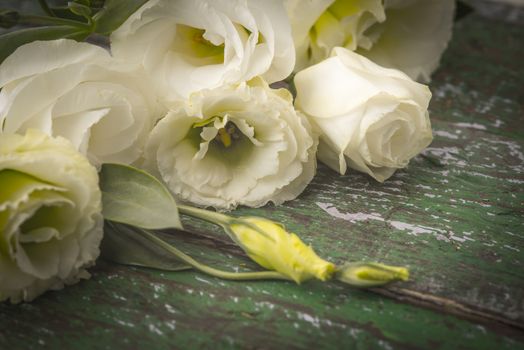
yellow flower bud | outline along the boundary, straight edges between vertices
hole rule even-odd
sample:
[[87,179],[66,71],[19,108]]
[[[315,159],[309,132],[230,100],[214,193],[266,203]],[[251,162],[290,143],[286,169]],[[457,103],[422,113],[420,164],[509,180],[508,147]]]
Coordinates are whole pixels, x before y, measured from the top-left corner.
[[382,285],[397,280],[407,281],[409,277],[409,272],[406,268],[386,265],[378,263],[348,263],[343,266],[337,271],[336,278],[341,281],[354,286],[363,287],[370,287]]
[[315,253],[311,247],[304,244],[296,234],[287,232],[284,227],[272,221],[263,218],[253,217],[246,217],[232,220],[226,228],[230,234],[246,252],[248,256],[260,265],[268,269],[277,271],[289,277],[298,283],[315,277],[323,281],[329,279],[335,270],[335,265],[322,259]]

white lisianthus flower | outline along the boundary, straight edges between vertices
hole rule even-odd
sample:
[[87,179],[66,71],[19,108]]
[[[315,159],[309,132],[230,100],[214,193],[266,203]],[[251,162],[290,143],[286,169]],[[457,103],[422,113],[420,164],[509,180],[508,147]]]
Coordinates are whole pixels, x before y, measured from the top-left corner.
[[270,83],[284,79],[292,72],[295,61],[295,55],[289,22],[281,0],[150,0],[145,4],[111,35],[111,49],[114,56],[123,60],[142,64],[155,80],[159,92],[168,101],[188,98],[191,93],[201,89],[218,87],[226,83],[235,83],[248,80],[256,76],[262,76]]
[[431,96],[429,88],[412,80],[400,71],[379,66],[364,57],[344,48],[335,48],[331,57],[296,74],[295,85],[297,90],[296,107],[305,113],[321,134],[318,155],[319,159],[333,169],[344,174],[348,165],[352,168],[367,173],[381,183],[390,177],[396,169],[405,167],[412,158],[429,145],[432,139],[431,127],[427,109]]
[[54,136],[62,136],[71,141],[77,150],[86,155],[95,164],[106,162],[132,163],[141,156],[146,137],[152,128],[156,117],[164,113],[158,105],[145,76],[136,68],[119,64],[114,61],[106,50],[90,44],[63,39],[54,41],[37,41],[21,46],[0,65],[0,130],[5,133],[22,133],[32,127]]
[[294,110],[290,93],[286,89],[273,90],[259,77],[251,81],[198,92],[191,95],[190,99],[171,112],[156,125],[151,134],[146,147],[146,167],[165,181],[170,189],[179,199],[203,206],[211,206],[221,209],[231,209],[241,204],[254,207],[261,206],[271,201],[277,204],[296,198],[311,180],[315,173],[317,140],[311,136],[309,124],[305,118]]
[[386,21],[373,25],[367,32],[378,39],[371,48],[363,47],[358,52],[384,67],[399,69],[415,80],[423,82],[430,82],[431,74],[437,69],[441,57],[451,38],[455,7],[455,0],[385,0],[386,12]]
[[296,61],[295,71],[301,70],[311,65],[319,62],[329,57],[332,48],[338,46],[347,48],[354,51],[359,47],[370,48],[377,39],[375,33],[366,32],[373,24],[386,20],[382,0],[285,0],[286,9],[291,22],[293,38],[296,50]]
[[89,276],[85,268],[93,264],[99,253],[99,246],[103,233],[103,220],[101,212],[101,195],[98,185],[98,175],[95,168],[63,138],[52,138],[37,130],[30,130],[24,135],[0,133],[0,302],[9,299],[13,302],[30,301],[47,290],[62,288],[64,284],[71,284]]
[[344,47],[351,50],[356,50],[380,65],[401,70],[413,79],[425,82],[429,81],[431,74],[437,67],[451,37],[455,4],[455,0],[384,0],[312,0],[284,0],[292,28],[293,38],[296,49],[297,62],[295,72],[319,62],[328,57],[333,47]]

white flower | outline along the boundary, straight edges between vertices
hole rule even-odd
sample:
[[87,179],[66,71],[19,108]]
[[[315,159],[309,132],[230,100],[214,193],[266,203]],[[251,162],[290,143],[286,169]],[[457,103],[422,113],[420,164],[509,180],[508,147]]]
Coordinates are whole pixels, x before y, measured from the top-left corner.
[[203,206],[211,206],[223,209],[231,209],[240,204],[257,207],[271,201],[277,204],[293,199],[299,195],[314,176],[316,165],[315,155],[317,142],[310,134],[310,127],[306,119],[294,110],[291,96],[287,90],[272,90],[262,79],[258,78],[247,83],[225,86],[212,90],[205,90],[191,95],[190,99],[177,109],[172,111],[155,126],[146,147],[146,167],[163,179],[179,198]]
[[295,72],[328,58],[333,47],[339,46],[354,50],[358,47],[370,48],[377,38],[373,33],[367,33],[368,28],[376,23],[386,20],[382,0],[285,0],[286,9],[291,22],[293,37],[296,49],[296,62]]
[[276,0],[151,0],[145,4],[111,35],[111,48],[114,56],[123,60],[141,63],[152,76],[157,84],[159,93],[168,101],[187,98],[191,93],[206,88],[214,88],[224,84],[245,81],[257,76],[261,75],[270,83],[286,78],[294,69],[295,55],[289,22],[281,1]]
[[362,56],[343,48],[334,48],[332,57],[299,73],[294,77],[297,91],[296,107],[307,115],[312,123],[321,132],[318,154],[319,159],[335,170],[344,174],[348,165],[355,169],[369,174],[378,181],[382,182],[393,174],[397,168],[405,167],[412,158],[427,146],[432,140],[431,128],[427,110],[431,94],[428,87],[413,81],[403,73],[397,70],[380,67]]
[[85,43],[80,43],[70,40],[58,40],[54,41],[37,41],[21,46],[0,65],[0,127],[4,133],[21,133],[30,128],[38,129],[50,135],[64,137],[70,140],[77,149],[95,163],[104,162],[132,163],[140,157],[147,135],[153,126],[155,117],[161,113],[147,83],[147,79],[132,67],[119,65],[113,60],[107,51],[99,47]]
[[297,71],[319,62],[328,57],[333,47],[344,47],[364,55],[380,65],[401,70],[413,79],[428,82],[431,74],[438,66],[441,57],[451,37],[455,4],[455,0],[385,0],[384,5],[382,0],[284,0],[291,23],[293,36],[296,49],[297,63],[295,69]]
[[101,195],[98,185],[98,176],[95,168],[63,138],[52,138],[36,130],[29,130],[24,136],[16,134],[0,134],[0,301],[9,299],[13,302],[29,301],[49,289],[56,289],[90,276],[84,269],[92,264],[99,254],[99,245],[103,235],[101,208]]
[[378,37],[378,41],[370,48],[359,49],[359,53],[371,59],[376,63],[386,67],[399,69],[415,80],[429,83],[431,75],[439,65],[440,59],[451,38],[455,4],[455,0],[385,0],[386,12],[386,21],[374,25],[368,32],[372,35]]

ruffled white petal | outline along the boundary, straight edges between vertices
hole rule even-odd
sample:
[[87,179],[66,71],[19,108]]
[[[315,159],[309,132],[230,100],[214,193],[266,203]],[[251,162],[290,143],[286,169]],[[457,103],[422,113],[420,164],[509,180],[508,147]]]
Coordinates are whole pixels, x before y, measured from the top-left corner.
[[[0,225],[3,233],[0,242],[0,300],[9,299],[13,302],[28,301],[49,289],[56,289],[88,276],[84,269],[92,264],[99,254],[99,246],[102,236],[101,194],[98,188],[98,178],[96,169],[63,138],[53,139],[35,130],[30,130],[24,136],[15,134],[0,134],[0,174],[9,184],[10,189],[0,195]],[[6,172],[11,172],[11,181],[6,178]]]
[[401,70],[413,79],[428,83],[432,73],[438,66],[440,58],[450,39],[453,21],[455,4],[454,0],[388,0],[384,2],[380,0],[316,0],[308,1],[286,0],[285,4],[291,23],[296,52],[295,72],[319,62],[328,57],[332,48],[338,46],[357,51],[383,66]]
[[[127,65],[114,61],[105,50],[69,40],[57,41],[35,42],[23,46],[16,51],[28,54],[51,51],[44,58],[50,60],[47,64],[35,62],[29,58],[20,58],[20,64],[14,71],[27,64],[29,68],[25,74],[9,72],[16,63],[10,60],[0,66],[0,76],[12,78],[3,80],[5,84],[0,92],[0,124],[4,133],[22,133],[29,129],[38,129],[50,135],[67,137],[77,149],[88,156],[91,161],[96,164],[103,162],[133,163],[141,157],[146,138],[154,123],[163,112],[148,78],[143,70],[131,65]],[[73,55],[78,50],[78,55]]]
[[285,3],[287,12],[291,22],[293,37],[296,49],[296,60],[295,71],[299,71],[323,60],[328,57],[333,47],[339,46],[354,50],[360,47],[370,48],[377,39],[375,33],[367,30],[377,23],[386,20],[382,0],[354,0],[350,1],[340,0],[324,0],[308,1],[286,0]]
[[451,38],[455,4],[455,0],[401,0],[385,2],[387,19],[384,23],[375,24],[376,28],[372,28],[375,32],[380,32],[380,38],[369,50],[363,49],[358,51],[382,66],[400,69],[413,79],[428,83],[432,74],[438,66],[441,57]]
[[35,41],[28,45],[23,45],[16,50],[2,62],[2,68],[0,71],[0,86],[4,86],[11,82],[24,78],[72,65],[88,62],[95,64],[105,64],[110,58],[109,53],[103,49],[97,46],[84,43],[79,43],[72,40],[60,39],[53,41]]
[[412,158],[428,145],[432,139],[430,123],[427,110],[431,94],[427,86],[414,82],[402,72],[384,68],[349,50],[342,48],[335,48],[330,58],[298,73],[295,77],[295,85],[297,89],[296,107],[306,114],[320,135],[318,158],[330,167],[344,175],[348,166],[368,174],[381,182],[391,176],[397,168],[405,167]]
[[156,85],[156,91],[169,103],[188,98],[191,93],[204,89],[216,88],[226,83],[234,83],[244,81],[262,75],[271,82],[283,79],[289,75],[293,69],[295,58],[290,26],[281,1],[231,0],[159,0],[146,4],[111,35],[111,48],[114,56],[123,61],[141,63],[152,77]]
[[[240,204],[257,207],[271,201],[277,204],[297,197],[313,177],[316,168],[315,155],[317,143],[305,118],[294,111],[289,93],[270,89],[260,78],[245,84],[229,85],[213,90],[206,90],[193,95],[183,107],[171,112],[155,126],[147,143],[145,166],[166,182],[171,190],[182,200],[205,206],[213,206],[220,209],[231,209]],[[221,141],[228,129],[230,141]]]

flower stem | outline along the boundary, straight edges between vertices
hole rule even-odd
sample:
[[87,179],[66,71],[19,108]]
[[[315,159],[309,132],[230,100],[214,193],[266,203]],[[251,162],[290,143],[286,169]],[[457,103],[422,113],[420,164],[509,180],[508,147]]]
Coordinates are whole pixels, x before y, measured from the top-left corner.
[[55,17],[57,17],[48,5],[46,1],[47,0],[38,0],[40,6],[45,13],[50,16]]
[[89,24],[78,21],[62,18],[46,16],[30,15],[25,15],[21,14],[19,20],[20,23],[36,25],[65,25],[82,28],[89,28]]
[[183,205],[177,205],[178,209],[180,213],[188,215],[194,217],[219,225],[224,226],[229,224],[232,220],[232,218],[226,215],[220,213]]
[[228,236],[247,253],[248,250],[246,248],[238,239],[234,233],[232,232],[230,228],[232,224],[239,223],[264,236],[270,240],[274,241],[274,238],[272,237],[255,225],[240,218],[240,219],[216,212],[183,205],[178,205],[177,207],[180,213],[193,217],[204,220],[217,225],[220,225]]
[[275,271],[245,272],[230,272],[216,269],[198,262],[189,256],[168,243],[159,238],[147,230],[139,230],[140,233],[146,238],[174,255],[179,259],[196,269],[207,274],[223,279],[234,280],[259,280],[266,279],[289,280],[289,278],[282,274]]

